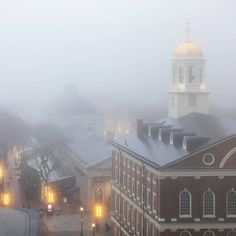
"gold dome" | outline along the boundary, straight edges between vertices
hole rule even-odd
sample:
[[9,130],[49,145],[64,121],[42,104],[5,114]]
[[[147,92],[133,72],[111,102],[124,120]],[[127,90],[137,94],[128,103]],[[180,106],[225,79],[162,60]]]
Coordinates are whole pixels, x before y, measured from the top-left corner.
[[200,47],[194,43],[190,41],[186,41],[182,43],[176,48],[175,52],[175,56],[178,57],[203,57],[203,53]]

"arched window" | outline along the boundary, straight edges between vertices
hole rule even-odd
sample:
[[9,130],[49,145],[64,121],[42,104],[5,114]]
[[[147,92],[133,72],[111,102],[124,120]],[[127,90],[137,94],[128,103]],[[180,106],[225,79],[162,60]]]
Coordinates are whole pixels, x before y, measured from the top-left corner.
[[214,217],[215,215],[215,196],[213,192],[209,191],[208,191],[203,194],[203,215],[206,217]]
[[191,217],[191,194],[187,191],[186,190],[180,193],[180,216],[183,217]]
[[184,83],[184,72],[183,67],[180,67],[179,70],[179,83]]
[[232,217],[232,216],[235,217],[236,215],[236,191],[233,191],[233,190],[227,193],[227,216]]
[[208,231],[205,232],[203,236],[215,236],[214,232],[208,230]]
[[236,231],[234,230],[232,230],[228,232],[227,236],[236,236]]
[[191,236],[191,233],[188,231],[184,231],[180,233],[180,236]]
[[192,66],[189,67],[189,83],[196,83],[197,82],[196,67],[192,65]]

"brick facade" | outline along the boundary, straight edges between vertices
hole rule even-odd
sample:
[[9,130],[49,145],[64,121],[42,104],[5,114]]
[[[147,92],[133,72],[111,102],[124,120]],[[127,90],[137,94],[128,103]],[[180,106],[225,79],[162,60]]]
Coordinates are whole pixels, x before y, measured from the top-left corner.
[[[228,168],[219,168],[220,163],[225,156],[233,147],[234,140],[228,140],[225,145],[221,144],[208,150],[198,153],[199,157],[182,160],[163,170],[159,170],[158,166],[151,164],[132,155],[124,150],[114,147],[112,161],[112,205],[111,218],[113,223],[115,236],[129,235],[150,236],[185,236],[184,231],[188,232],[187,236],[208,236],[207,232],[211,232],[215,236],[227,236],[230,231],[234,232],[231,236],[235,236],[234,228],[236,228],[236,216],[232,217],[227,216],[227,194],[231,191],[236,191],[236,171],[232,175],[232,168],[236,168],[235,161],[235,154],[226,162],[225,167],[231,164],[229,173]],[[180,212],[180,192],[187,191],[191,196],[191,213],[189,217],[181,217]],[[203,197],[206,192],[213,192],[214,200],[214,216],[204,216],[203,207]],[[219,166],[210,167],[202,164],[202,155],[209,152],[214,152],[215,163]],[[198,168],[192,169],[192,167],[199,165]],[[221,152],[217,153],[218,147]]]

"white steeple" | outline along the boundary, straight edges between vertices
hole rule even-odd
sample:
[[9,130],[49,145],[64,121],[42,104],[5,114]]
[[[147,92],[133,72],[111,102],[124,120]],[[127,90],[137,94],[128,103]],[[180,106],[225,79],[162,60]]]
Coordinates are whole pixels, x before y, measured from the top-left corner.
[[208,113],[208,97],[209,93],[206,88],[205,81],[205,63],[202,51],[196,44],[188,40],[179,45],[175,51],[174,56],[172,60],[173,76],[169,93],[169,110],[168,108],[169,117],[178,118],[191,112]]

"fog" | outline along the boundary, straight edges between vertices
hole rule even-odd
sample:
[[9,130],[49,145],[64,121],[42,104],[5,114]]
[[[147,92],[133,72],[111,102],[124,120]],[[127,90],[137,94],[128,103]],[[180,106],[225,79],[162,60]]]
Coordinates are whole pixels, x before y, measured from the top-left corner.
[[171,58],[177,45],[186,39],[186,21],[191,22],[191,29],[190,38],[202,48],[206,59],[206,80],[207,86],[211,93],[211,104],[216,107],[233,106],[232,101],[236,99],[235,91],[236,69],[236,30],[235,26],[236,18],[236,0],[142,0],[39,0],[0,0],[0,96],[1,104],[20,110],[26,110],[30,107],[40,111],[43,105],[63,92],[64,87],[70,84],[77,85],[79,94],[88,98],[98,106],[105,107],[123,106],[122,104],[136,104],[152,106],[166,106],[168,86],[171,79]]

